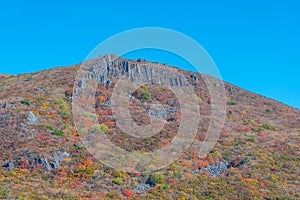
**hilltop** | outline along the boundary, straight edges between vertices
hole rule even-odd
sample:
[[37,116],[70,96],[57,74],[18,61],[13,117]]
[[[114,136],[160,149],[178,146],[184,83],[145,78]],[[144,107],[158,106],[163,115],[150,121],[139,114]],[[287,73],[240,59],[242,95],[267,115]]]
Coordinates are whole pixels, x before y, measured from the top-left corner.
[[[212,111],[210,94],[205,84],[206,75],[186,71],[165,65],[142,60],[128,60],[114,56],[108,55],[73,66],[64,67],[16,76],[0,75],[0,199],[106,199],[121,199],[130,198],[143,199],[293,199],[299,199],[300,163],[299,151],[300,137],[300,111],[276,101],[224,82],[226,97],[226,110],[225,123],[215,147],[205,155],[199,158],[196,150],[191,147],[176,161],[165,168],[146,173],[138,166],[131,166],[136,170],[131,172],[123,172],[105,165],[96,159],[82,142],[82,135],[78,134],[72,114],[72,101],[75,95],[85,94],[80,90],[90,80],[95,80],[99,83],[94,97],[96,113],[102,131],[115,145],[130,152],[147,152],[161,148],[171,142],[179,128],[181,116],[180,105],[173,92],[162,88],[156,85],[168,83],[176,87],[182,87],[186,84],[192,85],[199,101],[201,119],[195,140],[201,142],[205,139]],[[130,115],[138,125],[146,125],[150,123],[150,115],[162,115],[166,122],[164,128],[155,136],[148,138],[137,138],[125,133],[119,128],[111,110],[110,99],[116,84],[123,75],[135,81],[147,82],[133,93],[130,102]],[[158,102],[163,105],[168,112],[161,113],[150,108],[149,104]],[[98,130],[87,121],[79,132],[89,133]],[[87,70],[86,76],[81,80],[76,78],[80,66]],[[176,78],[170,77],[173,72]]]

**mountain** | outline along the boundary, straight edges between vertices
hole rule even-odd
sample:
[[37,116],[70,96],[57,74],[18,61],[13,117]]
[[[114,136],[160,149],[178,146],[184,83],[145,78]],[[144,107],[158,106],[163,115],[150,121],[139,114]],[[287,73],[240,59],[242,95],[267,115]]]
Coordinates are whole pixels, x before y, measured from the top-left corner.
[[[209,132],[212,115],[221,115],[222,111],[213,106],[217,103],[210,97],[214,92],[206,84],[208,80],[221,81],[207,75],[190,72],[169,66],[144,60],[128,60],[112,55],[108,55],[73,66],[64,67],[16,76],[4,75],[0,77],[0,199],[186,199],[299,199],[300,163],[299,151],[300,137],[300,111],[271,99],[249,92],[231,84],[224,82],[225,107],[224,124],[220,123],[221,131],[212,149],[199,157],[199,150],[192,145],[174,162],[162,168],[152,169],[145,160],[136,160],[130,164],[128,159],[115,160],[107,165],[101,162],[93,150],[92,145],[105,146],[103,135],[116,146],[133,154],[143,155],[170,145],[182,127],[181,120],[192,116],[185,117],[180,100],[190,99],[190,95],[177,98],[175,90],[189,85],[193,90],[199,106],[199,123],[188,124],[191,129],[196,124],[197,133],[193,141],[200,143],[210,137],[205,133]],[[114,113],[112,100],[117,85],[124,77],[138,83],[142,83],[138,89],[128,93],[129,87],[120,92],[128,96],[129,114],[136,125],[146,127],[158,118],[164,121],[162,129],[150,137],[137,137],[133,135],[141,132],[138,126],[130,127],[131,133],[125,132]],[[129,165],[131,170],[123,171],[111,165]],[[97,82],[94,93],[89,93],[87,85]],[[76,109],[85,106],[86,110],[77,115]],[[174,91],[168,89],[168,85],[174,87]],[[114,109],[122,109],[124,105],[118,106]],[[163,107],[152,107],[159,104]],[[181,137],[179,142],[187,138]],[[187,129],[183,134],[189,134]],[[95,126],[95,120],[99,125]]]

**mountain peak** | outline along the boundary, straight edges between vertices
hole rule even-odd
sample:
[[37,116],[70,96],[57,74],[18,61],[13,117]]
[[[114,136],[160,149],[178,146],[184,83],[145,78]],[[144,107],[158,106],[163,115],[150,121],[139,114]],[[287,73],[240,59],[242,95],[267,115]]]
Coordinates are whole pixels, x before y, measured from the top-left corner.
[[[0,75],[0,149],[0,199],[15,199],[21,197],[35,199],[73,198],[78,199],[103,199],[108,198],[115,199],[129,197],[155,199],[192,199],[219,198],[234,199],[238,197],[242,199],[267,198],[299,198],[297,170],[300,166],[297,160],[299,150],[300,111],[278,102],[250,92],[228,83],[224,82],[227,106],[224,125],[215,146],[206,155],[199,157],[199,150],[194,144],[200,144],[207,140],[212,114],[215,108],[205,81],[206,75],[187,71],[161,64],[140,59],[136,60],[127,60],[114,55],[106,55],[74,66],[54,69],[16,76]],[[83,141],[91,141],[97,147],[101,147],[109,141],[122,150],[138,155],[144,155],[168,147],[176,136],[181,127],[181,121],[184,117],[179,100],[173,92],[164,86],[181,87],[190,84],[196,96],[199,108],[199,126],[193,144],[177,160],[164,168],[145,173],[147,166],[144,159],[140,159],[138,163],[131,163],[127,160],[115,160],[116,163],[129,165],[132,170],[123,172],[118,169],[110,167],[96,158],[95,154]],[[145,83],[128,95],[129,107],[129,115],[137,126],[145,127],[158,117],[165,123],[162,129],[152,136],[145,138],[138,138],[123,130],[111,107],[111,100],[116,84],[123,77],[129,78],[133,81]],[[87,102],[92,101],[94,106],[82,111],[83,123],[75,122],[72,110],[74,95],[83,95],[79,105],[88,106]],[[80,88],[92,81],[97,81],[96,94],[92,96],[87,93],[81,93],[75,88]],[[83,71],[83,82],[77,82],[76,76]],[[183,136],[179,142],[189,139]],[[104,135],[107,140],[100,140]],[[83,126],[77,128],[76,123]],[[98,126],[93,125],[96,120]]]

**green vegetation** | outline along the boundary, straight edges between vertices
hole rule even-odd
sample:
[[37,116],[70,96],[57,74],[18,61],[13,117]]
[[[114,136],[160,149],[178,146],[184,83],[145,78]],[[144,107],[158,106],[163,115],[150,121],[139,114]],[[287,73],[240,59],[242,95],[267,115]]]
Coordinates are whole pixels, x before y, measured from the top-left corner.
[[275,130],[277,130],[275,126],[270,124],[264,124],[262,127],[267,130],[277,131]]
[[65,126],[64,124],[64,128],[68,130],[72,127],[70,124],[66,124]]
[[181,177],[182,179],[182,174],[180,172],[176,171],[173,173],[174,176],[180,179]]
[[151,99],[151,94],[148,92],[142,92],[141,97],[146,100],[147,100],[147,101]]
[[60,112],[60,114],[63,118],[67,118],[71,116],[70,112],[66,110],[62,109]]
[[251,159],[255,160],[258,156],[259,158],[259,154],[255,153],[253,153],[249,156],[251,156]]
[[113,176],[116,178],[123,178],[124,177],[124,173],[122,171],[118,170],[114,170],[113,172]]
[[141,105],[138,105],[137,108],[137,110],[141,110],[142,109]]
[[85,166],[87,167],[83,167],[79,169],[77,173],[73,174],[77,177],[81,177],[85,179],[85,178],[89,178],[93,175],[94,171],[94,169],[90,166]]
[[54,132],[53,130],[52,135],[63,136],[64,136],[64,132],[61,130],[57,130],[55,131]]
[[6,190],[2,188],[0,188],[0,197],[4,199],[8,198],[8,194],[11,192],[8,190]]
[[118,185],[122,185],[123,183],[122,179],[120,178],[116,178],[112,180],[113,183]]
[[55,188],[57,185],[57,183],[55,182],[51,182],[51,187]]
[[60,113],[61,117],[65,118],[69,118],[71,115],[69,111],[68,112],[68,108],[67,104],[62,100],[64,99],[59,99],[55,100],[54,104],[55,104],[59,105],[60,109],[59,115]]
[[168,185],[162,184],[160,186],[159,184],[159,189],[162,190],[168,190],[170,187]]
[[268,113],[272,112],[271,111],[271,109],[267,108],[265,111]]
[[254,135],[252,138],[251,136],[248,140],[252,142],[256,142],[257,140],[257,139]]
[[108,129],[108,127],[104,124],[103,123],[101,124],[100,125],[101,130],[105,133]]
[[254,127],[250,130],[257,132],[258,132],[264,131],[264,129],[265,128],[261,127],[256,128],[258,127]]
[[157,173],[159,172],[155,173],[151,176],[151,182],[155,184],[160,184],[164,181],[164,177],[162,173]]
[[209,157],[220,158],[222,157],[221,153],[217,151],[216,151],[212,153],[209,153],[208,155]]
[[27,106],[31,106],[30,105],[29,101],[25,100],[21,100],[21,103]]
[[266,130],[270,130],[275,131],[278,129],[273,125],[269,124],[263,124],[263,125],[259,127],[255,127],[251,129],[252,131],[259,132]]
[[237,102],[232,100],[232,101],[227,102],[227,105],[237,105]]
[[95,133],[100,133],[98,134],[105,133],[108,129],[108,127],[104,124],[103,123],[99,125],[93,125],[89,130],[90,132]]
[[238,165],[240,166],[250,162],[250,159],[248,157],[240,161]]
[[244,121],[244,125],[249,125],[249,124],[253,125],[257,123],[253,120],[251,119],[245,119]]
[[76,150],[85,150],[85,147],[82,147],[76,144],[73,145]]
[[55,129],[51,126],[46,126],[47,129],[53,131]]

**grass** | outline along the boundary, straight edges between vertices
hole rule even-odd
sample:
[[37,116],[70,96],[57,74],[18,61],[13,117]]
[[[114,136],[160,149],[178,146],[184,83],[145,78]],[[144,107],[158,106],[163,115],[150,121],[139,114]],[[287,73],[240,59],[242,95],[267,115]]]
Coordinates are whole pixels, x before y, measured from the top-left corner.
[[267,130],[271,130],[276,131],[277,129],[274,125],[270,124],[264,124],[262,127]]
[[255,132],[260,132],[266,130],[262,127],[253,127],[251,130]]
[[257,123],[253,120],[251,119],[245,119],[244,121],[244,125],[247,125],[252,124],[253,125]]
[[59,115],[60,113],[61,117],[65,118],[69,118],[71,115],[71,113],[67,110],[69,110],[67,105],[66,102],[65,102],[61,99],[57,99],[54,101],[54,105],[55,104],[59,105],[60,109]]
[[269,130],[276,131],[277,129],[274,125],[268,124],[263,124],[262,126],[258,127],[254,127],[250,130],[257,132],[260,132],[265,130]]
[[3,81],[2,82],[0,85],[0,92],[4,91],[9,84],[13,82],[18,78],[14,77],[11,77],[9,78],[8,78]]

